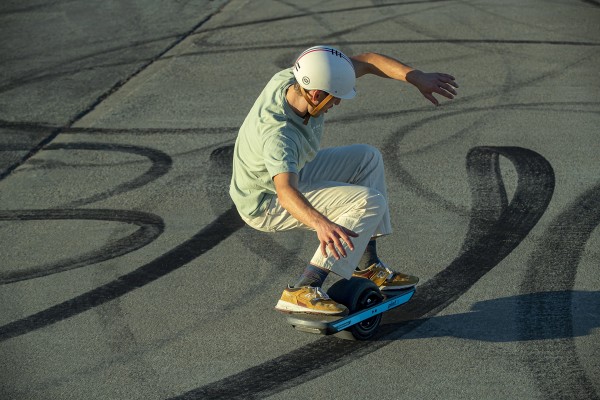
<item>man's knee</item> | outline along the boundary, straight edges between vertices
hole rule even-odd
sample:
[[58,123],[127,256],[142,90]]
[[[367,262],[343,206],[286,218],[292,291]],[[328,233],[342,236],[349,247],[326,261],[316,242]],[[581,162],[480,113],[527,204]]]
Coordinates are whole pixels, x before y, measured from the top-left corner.
[[368,193],[366,198],[367,204],[367,208],[377,211],[382,214],[386,211],[388,206],[387,201],[385,197],[382,193],[375,189],[369,188]]
[[365,144],[355,144],[356,151],[363,154],[364,158],[374,163],[378,163],[382,162],[382,155],[378,148],[371,145]]

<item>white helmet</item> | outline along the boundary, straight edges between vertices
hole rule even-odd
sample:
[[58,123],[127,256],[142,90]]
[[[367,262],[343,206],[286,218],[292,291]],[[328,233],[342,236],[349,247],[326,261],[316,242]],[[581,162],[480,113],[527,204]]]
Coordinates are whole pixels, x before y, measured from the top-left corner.
[[300,86],[306,90],[321,90],[326,92],[337,98],[346,99],[350,99],[356,96],[355,86],[356,76],[352,61],[340,51],[332,47],[326,46],[315,46],[304,51],[297,59],[294,65],[294,75]]

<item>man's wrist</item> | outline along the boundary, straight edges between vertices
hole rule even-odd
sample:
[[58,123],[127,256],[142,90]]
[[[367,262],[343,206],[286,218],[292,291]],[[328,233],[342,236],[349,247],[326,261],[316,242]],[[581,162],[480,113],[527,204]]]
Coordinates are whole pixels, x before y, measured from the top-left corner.
[[423,73],[421,70],[415,69],[410,70],[406,75],[406,82],[418,87],[418,82]]

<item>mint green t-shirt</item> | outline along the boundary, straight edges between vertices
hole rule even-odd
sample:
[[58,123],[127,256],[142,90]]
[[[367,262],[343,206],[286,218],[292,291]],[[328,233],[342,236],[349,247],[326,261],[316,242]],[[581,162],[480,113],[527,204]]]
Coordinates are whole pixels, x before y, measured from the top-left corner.
[[274,75],[258,97],[248,115],[240,128],[235,145],[233,159],[233,170],[230,188],[230,195],[240,213],[246,217],[260,215],[266,208],[270,200],[276,195],[273,179],[275,175],[286,172],[299,173],[306,163],[312,160],[319,149],[323,128],[323,115],[310,119],[308,125],[303,125],[303,118],[295,114],[285,99],[287,89],[295,83],[295,79],[291,67]]

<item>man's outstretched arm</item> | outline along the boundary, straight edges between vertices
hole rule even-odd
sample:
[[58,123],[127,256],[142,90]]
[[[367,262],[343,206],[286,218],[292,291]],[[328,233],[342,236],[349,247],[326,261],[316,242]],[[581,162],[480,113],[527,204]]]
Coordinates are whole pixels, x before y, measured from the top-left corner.
[[357,78],[367,74],[371,74],[382,77],[401,81],[405,81],[415,86],[422,94],[426,98],[435,105],[439,104],[438,100],[433,96],[434,92],[450,99],[457,95],[455,88],[459,88],[453,76],[445,73],[427,73],[413,68],[391,57],[375,53],[365,53],[351,57],[353,63]]

